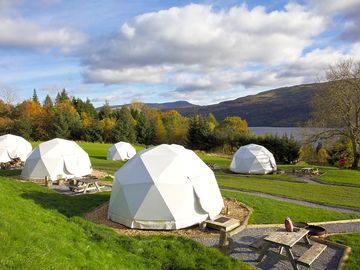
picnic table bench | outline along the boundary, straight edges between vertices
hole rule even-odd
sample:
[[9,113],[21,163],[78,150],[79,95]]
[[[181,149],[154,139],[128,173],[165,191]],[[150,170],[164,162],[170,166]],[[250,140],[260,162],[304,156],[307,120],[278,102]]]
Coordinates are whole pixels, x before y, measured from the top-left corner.
[[319,175],[320,172],[318,168],[315,168],[308,167],[304,168],[301,168],[296,170],[295,172],[306,174],[317,175]]
[[78,192],[83,192],[84,194],[90,191],[94,190],[101,191],[101,189],[99,185],[98,186],[97,178],[71,178],[73,179],[69,179],[69,188],[71,191]]
[[[262,260],[269,250],[272,245],[280,246],[280,255],[284,249],[294,269],[298,270],[298,264],[301,264],[305,266],[310,267],[314,260],[325,250],[326,246],[318,243],[316,243],[311,246],[308,236],[309,230],[305,229],[301,229],[295,232],[275,232],[264,238],[265,243],[262,249],[258,258],[258,261],[262,261]],[[293,246],[303,239],[310,247],[300,258],[296,259],[293,254],[292,251]]]

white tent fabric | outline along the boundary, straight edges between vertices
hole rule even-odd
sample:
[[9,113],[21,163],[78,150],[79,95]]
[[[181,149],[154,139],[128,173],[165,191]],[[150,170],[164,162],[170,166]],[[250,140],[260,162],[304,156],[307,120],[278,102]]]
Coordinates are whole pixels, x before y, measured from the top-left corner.
[[59,178],[66,178],[79,177],[91,174],[92,170],[91,163],[88,154],[75,142],[57,138],[52,140],[39,144],[30,154],[22,171],[22,177],[25,179],[44,179],[46,175],[52,180],[56,180]]
[[233,156],[230,168],[231,171],[236,173],[259,174],[266,174],[277,170],[276,162],[272,153],[264,147],[260,145],[254,144],[251,144],[240,147],[239,149]]
[[134,147],[129,143],[125,142],[118,142],[110,147],[108,150],[107,160],[122,160],[122,161],[131,159],[136,153],[136,151]]
[[164,144],[145,150],[138,153],[116,172],[109,205],[108,218],[131,228],[168,230],[184,228],[201,222],[207,219],[213,219],[220,213],[223,206],[223,201],[213,172],[194,152],[178,145],[168,145]]
[[8,162],[15,158],[20,158],[21,161],[25,161],[32,150],[32,147],[30,143],[22,137],[9,134],[5,135],[0,136],[0,162]]

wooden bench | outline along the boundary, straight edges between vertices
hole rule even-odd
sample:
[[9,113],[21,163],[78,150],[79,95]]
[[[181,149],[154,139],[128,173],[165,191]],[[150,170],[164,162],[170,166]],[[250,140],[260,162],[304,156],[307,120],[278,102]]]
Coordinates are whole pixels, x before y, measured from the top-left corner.
[[220,247],[224,247],[228,245],[229,243],[228,238],[236,234],[245,228],[245,226],[240,226],[241,224],[239,220],[221,215],[214,220],[210,220],[206,221],[206,226],[220,231],[219,240],[219,245]]
[[321,253],[325,250],[327,246],[323,244],[318,243],[314,243],[309,249],[305,251],[305,252],[301,257],[296,260],[298,264],[300,264],[310,268],[312,263],[318,258]]
[[229,231],[224,230],[226,229],[221,229],[220,232],[219,241],[219,245],[220,247],[224,247],[228,245],[229,245],[229,238],[234,235],[242,231],[245,227],[245,225],[239,225],[239,226]]

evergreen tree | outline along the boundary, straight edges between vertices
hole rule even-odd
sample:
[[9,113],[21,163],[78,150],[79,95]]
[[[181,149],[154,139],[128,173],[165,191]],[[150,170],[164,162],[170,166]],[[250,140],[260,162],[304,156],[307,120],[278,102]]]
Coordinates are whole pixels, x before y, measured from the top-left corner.
[[98,115],[100,120],[107,118],[110,118],[112,114],[112,110],[111,109],[108,101],[106,101],[102,108],[100,110]]
[[31,135],[33,131],[32,122],[31,124],[31,119],[30,115],[26,114],[24,114],[19,118],[17,128],[18,134],[27,140],[31,140],[32,139]]
[[115,141],[117,141],[136,142],[136,134],[134,124],[134,120],[131,115],[130,111],[124,106],[115,114],[118,116],[118,121],[117,119],[116,125],[113,131]]
[[188,142],[188,146],[193,149],[207,150],[211,148],[212,146],[211,142],[212,138],[212,131],[209,123],[206,118],[203,117],[199,115],[198,115],[191,117],[189,122],[188,137],[187,135]]
[[67,120],[65,116],[61,113],[56,113],[54,118],[53,121],[53,132],[54,137],[58,138],[69,139],[70,137],[71,132],[68,121]]
[[56,104],[61,103],[66,101],[70,101],[70,98],[68,94],[64,88],[60,93],[57,94],[56,101],[55,99]]
[[43,108],[47,110],[50,109],[54,108],[53,107],[53,103],[51,97],[48,95],[47,95],[43,103]]
[[137,123],[135,128],[136,130],[137,136],[137,140],[139,143],[147,145],[151,143],[153,132],[151,124],[149,120],[146,116],[144,112],[140,112],[137,119]]
[[33,91],[33,95],[32,100],[38,104],[40,104],[39,99],[35,88]]

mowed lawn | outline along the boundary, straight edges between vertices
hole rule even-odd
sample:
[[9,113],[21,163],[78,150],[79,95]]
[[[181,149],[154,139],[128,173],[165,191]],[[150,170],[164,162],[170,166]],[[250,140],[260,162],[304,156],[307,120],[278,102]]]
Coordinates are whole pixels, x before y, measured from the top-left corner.
[[[330,167],[319,167],[321,171],[326,172],[323,176],[319,176],[326,184],[310,184],[303,180],[298,178],[286,175],[251,175],[233,174],[228,170],[231,161],[231,157],[220,156],[201,152],[197,152],[200,158],[209,165],[215,165],[215,173],[220,186],[238,189],[240,190],[261,192],[286,197],[312,202],[324,204],[344,206],[360,209],[360,189],[355,187],[331,185],[333,183],[341,183],[356,184],[360,178],[360,171],[346,170]],[[118,161],[110,161],[106,160],[107,150],[112,144],[81,142],[77,142],[89,155],[94,168],[113,174],[126,162]],[[291,171],[302,166],[286,165],[280,165],[279,168],[287,171]],[[134,145],[137,151],[143,150],[146,146],[138,145]]]
[[[105,268],[120,269],[251,269],[248,265],[233,260],[214,249],[207,248],[190,240],[178,237],[151,236],[147,237],[130,237],[118,235],[109,228],[89,222],[82,218],[84,213],[109,200],[110,193],[102,193],[71,197],[59,194],[35,184],[18,182],[7,178],[21,173],[17,171],[0,171],[0,192],[5,195],[0,197],[0,265],[0,269],[58,269],[70,267],[74,269],[101,269]],[[285,175],[249,176],[232,174],[227,170],[230,163],[230,158],[197,153],[208,164],[216,164],[216,173],[219,184],[240,189],[278,194],[280,189],[288,197],[312,198],[316,201],[338,202],[339,198],[339,190],[347,204],[358,205],[352,201],[359,201],[356,188],[325,185],[315,185],[335,188],[329,192],[322,192],[320,197],[316,198],[316,193],[305,186],[313,186],[300,179]],[[310,222],[360,218],[360,214],[347,214],[278,201],[253,195],[222,191],[223,196],[235,199],[244,203],[254,210],[249,222],[253,224],[282,223],[286,216],[290,216],[293,220]],[[111,145],[107,144],[79,142],[79,145],[88,152],[94,168],[113,173],[125,163],[106,160],[107,150]],[[335,241],[346,241],[347,245],[358,245],[359,234],[351,234]],[[354,249],[351,262],[347,268],[358,264],[359,257],[358,250]],[[348,170],[341,170],[339,175],[346,174]],[[136,146],[137,150],[142,150],[144,146]],[[333,197],[333,201],[328,198]]]
[[[215,165],[218,169],[214,169],[219,185],[241,190],[254,191],[277,195],[297,199],[318,203],[351,207],[356,208],[360,208],[360,189],[352,187],[331,185],[310,184],[303,180],[298,178],[286,175],[248,175],[234,174],[228,171],[231,161],[230,157],[226,157],[198,152],[199,157],[205,162],[210,165]],[[84,150],[88,152],[94,168],[113,173],[119,169],[125,162],[117,161],[106,161],[107,150],[112,144],[91,143],[79,142],[79,144]],[[326,167],[319,168],[328,172],[323,177],[327,175],[341,182],[341,179],[351,179],[359,175],[360,180],[360,171],[344,170],[340,170],[336,168]],[[290,172],[293,167],[286,165],[279,167]],[[146,147],[139,145],[134,145],[137,151],[144,149]]]
[[163,236],[131,237],[119,235],[107,227],[95,224],[84,219],[82,215],[102,203],[109,200],[109,193],[102,193],[80,196],[70,196],[62,195],[33,183],[18,182],[4,177],[0,177],[0,269],[157,269],[251,269],[250,266],[226,256],[216,249],[206,247],[191,240],[179,237]]
[[[316,176],[317,179],[323,182],[331,184],[338,184],[360,186],[360,170],[341,169],[336,167],[322,166],[309,166],[312,167],[318,167],[320,170],[322,174],[320,176]],[[279,165],[280,169],[291,172],[293,169],[297,169],[305,166],[291,165]]]

